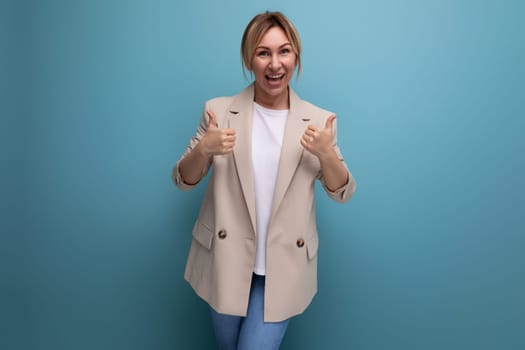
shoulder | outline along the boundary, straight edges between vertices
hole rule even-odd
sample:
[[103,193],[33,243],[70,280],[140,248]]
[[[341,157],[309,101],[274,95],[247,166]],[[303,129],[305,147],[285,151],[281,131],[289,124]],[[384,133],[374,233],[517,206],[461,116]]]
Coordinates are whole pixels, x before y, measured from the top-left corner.
[[312,103],[305,100],[301,100],[301,105],[302,103],[304,109],[308,111],[311,114],[322,118],[323,117],[325,118],[333,114],[335,114],[334,113],[328,110],[322,108]]
[[237,94],[237,95],[216,97],[209,100],[206,103],[207,108],[211,108],[219,111],[223,111],[231,108],[236,109],[243,106],[248,103],[252,103],[254,94],[253,84],[247,87]]
[[335,114],[335,113],[320,107],[308,101],[299,98],[293,91],[290,96],[292,106],[296,109],[299,114],[306,116],[312,119],[313,122],[317,122],[322,123],[331,115]]
[[236,96],[220,96],[222,97],[217,97],[207,100],[205,104],[207,108],[217,109],[220,110],[228,108],[228,107],[233,101],[235,97]]

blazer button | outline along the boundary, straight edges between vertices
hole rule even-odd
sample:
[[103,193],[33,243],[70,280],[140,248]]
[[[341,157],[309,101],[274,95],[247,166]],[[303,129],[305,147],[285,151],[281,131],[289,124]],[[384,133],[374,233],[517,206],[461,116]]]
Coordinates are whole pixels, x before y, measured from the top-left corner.
[[305,243],[304,239],[300,238],[299,238],[296,243],[297,245],[297,247],[301,248],[303,247]]
[[227,234],[225,230],[223,229],[222,229],[218,232],[218,236],[221,240],[222,239],[226,238]]

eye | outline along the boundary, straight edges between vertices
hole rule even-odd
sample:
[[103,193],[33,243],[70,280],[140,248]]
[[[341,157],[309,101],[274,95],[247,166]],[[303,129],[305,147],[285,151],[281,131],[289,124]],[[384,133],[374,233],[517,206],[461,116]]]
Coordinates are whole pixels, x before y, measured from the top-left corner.
[[286,48],[281,49],[280,54],[285,55],[289,54],[291,52],[290,48],[286,47]]
[[263,51],[258,51],[257,54],[257,56],[262,57],[266,57],[270,55],[268,51],[261,50]]

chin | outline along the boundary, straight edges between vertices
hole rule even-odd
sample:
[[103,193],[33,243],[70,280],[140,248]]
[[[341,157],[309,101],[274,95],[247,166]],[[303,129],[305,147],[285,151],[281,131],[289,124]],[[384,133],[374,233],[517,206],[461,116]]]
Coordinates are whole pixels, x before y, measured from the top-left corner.
[[273,86],[271,87],[267,86],[261,87],[263,88],[262,90],[267,94],[273,96],[277,96],[287,91],[288,86],[288,82],[283,82],[283,84],[282,85],[277,87]]
[[276,98],[283,95],[288,93],[288,87],[289,81],[282,81],[280,85],[278,86],[268,86],[265,81],[261,82],[256,80],[255,83],[256,84],[256,88],[259,92],[261,95],[265,95],[269,97]]

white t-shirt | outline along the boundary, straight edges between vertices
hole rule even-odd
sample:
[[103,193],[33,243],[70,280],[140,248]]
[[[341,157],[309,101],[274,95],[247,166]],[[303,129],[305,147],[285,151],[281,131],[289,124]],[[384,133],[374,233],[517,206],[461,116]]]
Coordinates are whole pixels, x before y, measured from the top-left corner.
[[255,191],[256,214],[257,245],[254,272],[259,275],[265,275],[266,259],[266,242],[267,232],[271,214],[273,197],[278,171],[279,162],[284,133],[285,125],[288,114],[288,110],[274,110],[263,107],[254,102],[253,117],[252,142],[252,157]]

